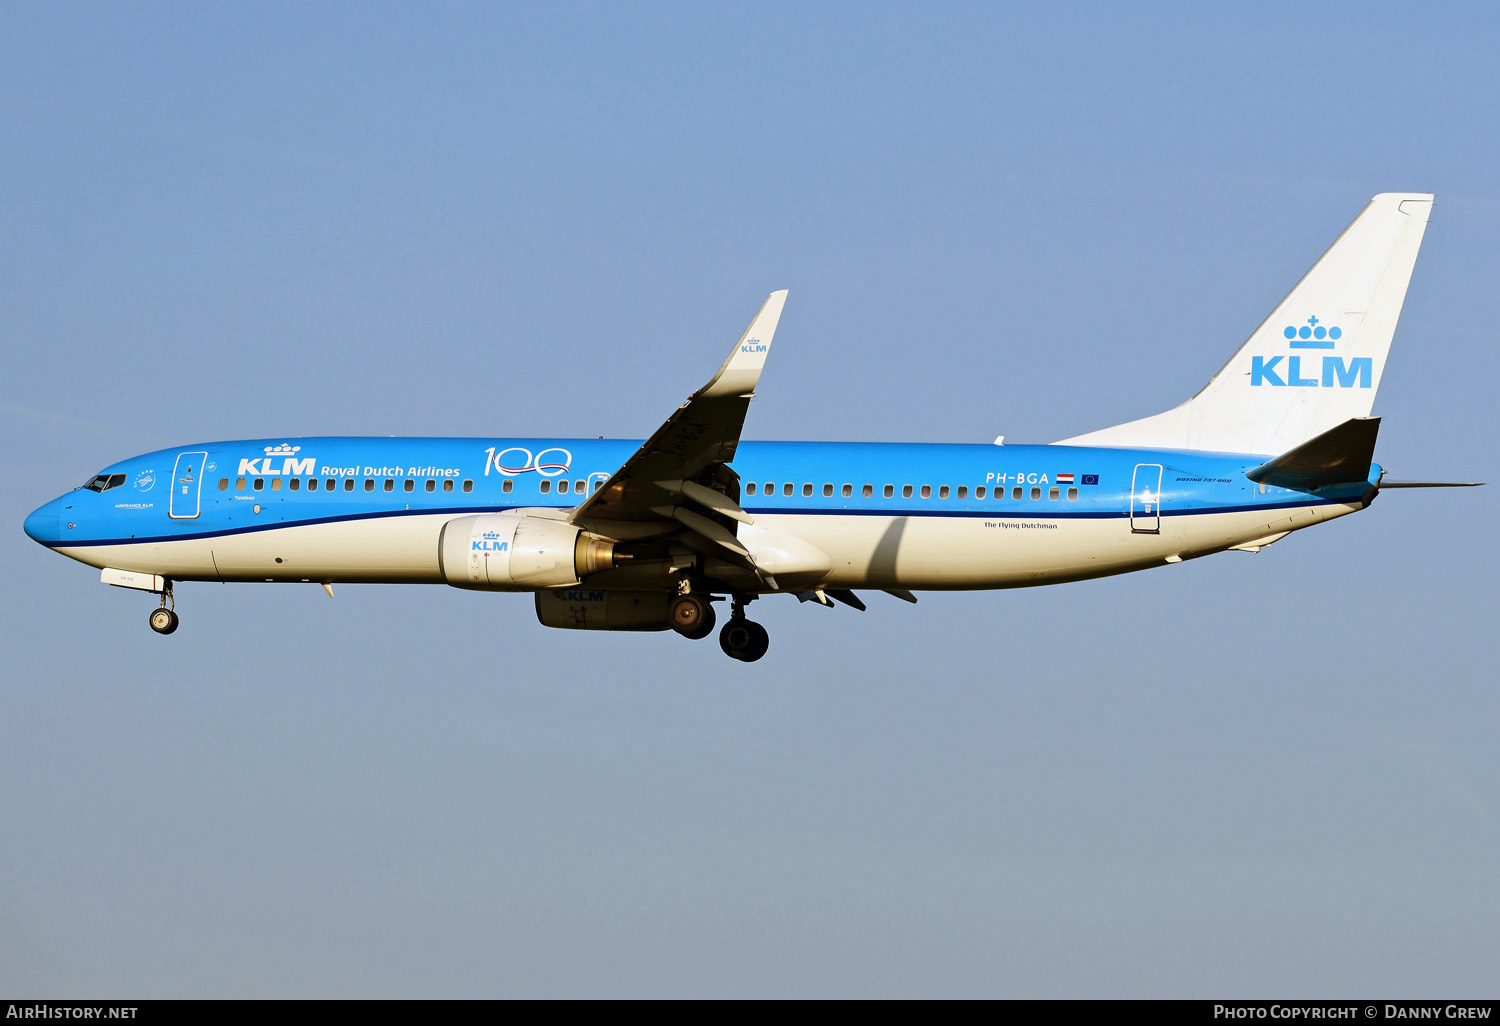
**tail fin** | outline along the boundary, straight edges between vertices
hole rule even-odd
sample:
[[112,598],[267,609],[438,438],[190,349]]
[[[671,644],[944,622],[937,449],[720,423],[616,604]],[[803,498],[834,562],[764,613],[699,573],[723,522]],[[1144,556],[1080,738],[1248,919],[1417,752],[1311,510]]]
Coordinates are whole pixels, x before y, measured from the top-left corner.
[[1064,440],[1057,444],[1180,449],[1259,454],[1281,454],[1347,421],[1370,414],[1433,201],[1432,194],[1388,193],[1377,195],[1211,381],[1193,399],[1164,413]]

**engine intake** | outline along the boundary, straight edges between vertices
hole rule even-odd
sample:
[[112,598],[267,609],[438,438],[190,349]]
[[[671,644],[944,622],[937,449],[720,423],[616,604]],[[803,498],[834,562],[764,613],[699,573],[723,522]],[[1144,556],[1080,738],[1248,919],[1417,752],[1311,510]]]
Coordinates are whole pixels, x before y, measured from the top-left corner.
[[438,544],[439,565],[446,582],[456,587],[486,590],[531,590],[576,584],[585,576],[615,568],[617,558],[612,541],[593,535],[565,522],[521,513],[502,513],[460,517],[446,523],[441,532]]

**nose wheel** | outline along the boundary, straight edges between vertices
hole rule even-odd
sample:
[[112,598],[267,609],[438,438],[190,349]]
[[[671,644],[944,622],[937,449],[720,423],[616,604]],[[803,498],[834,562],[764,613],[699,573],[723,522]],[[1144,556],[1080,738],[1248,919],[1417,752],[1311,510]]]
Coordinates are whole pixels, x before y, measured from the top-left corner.
[[152,611],[148,619],[148,623],[153,631],[163,635],[170,635],[179,627],[179,619],[173,608],[168,604],[175,605],[175,601],[173,597],[171,581],[167,580],[161,593],[161,603],[160,607]]

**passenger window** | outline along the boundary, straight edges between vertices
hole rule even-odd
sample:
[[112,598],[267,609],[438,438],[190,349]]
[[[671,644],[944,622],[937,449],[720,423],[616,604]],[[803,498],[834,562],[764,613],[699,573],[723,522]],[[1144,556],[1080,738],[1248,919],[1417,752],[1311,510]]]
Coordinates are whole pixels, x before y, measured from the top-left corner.
[[894,486],[890,484],[886,484],[883,488],[883,496],[886,498],[892,498],[894,495]]
[[352,492],[355,488],[355,480],[352,478],[346,478],[344,481],[344,490],[347,492]]
[[967,486],[958,486],[956,498],[963,499],[967,498]]
[[314,478],[309,478],[307,482],[307,490],[312,491],[316,491],[318,488],[318,479]]
[[435,492],[436,488],[436,481],[433,479],[427,479],[425,482],[425,491],[429,493]]
[[391,492],[394,490],[394,479],[384,479],[383,486],[384,491]]
[[788,482],[784,484],[783,493],[785,496],[789,496],[793,495],[794,485]]
[[754,482],[749,482],[746,486],[746,494],[752,496],[756,494],[757,490],[757,484]]
[[364,484],[364,490],[367,492],[373,492],[375,489],[375,483],[374,479],[366,478]]
[[925,499],[931,497],[932,493],[932,489],[930,485],[922,485],[920,491],[921,497]]
[[[513,480],[508,478],[504,480],[502,487],[502,491],[508,493],[512,491],[513,487]],[[470,482],[466,482],[466,490],[469,490],[468,486]]]
[[1012,489],[1012,498],[1015,502],[1021,500],[1023,496],[1023,490],[1021,486],[1017,486]]
[[853,493],[853,488],[852,484],[847,483],[842,486],[842,497],[852,497]]
[[280,490],[282,485],[282,479],[278,477],[272,480],[271,489],[272,491]]
[[558,487],[557,489],[559,493],[567,493],[569,490],[569,483],[567,479],[558,480]]
[[550,492],[551,484],[550,479],[542,479],[540,483],[540,492],[544,494]]
[[1067,494],[1067,499],[1070,501],[1076,501],[1078,498],[1079,492],[1076,487],[1069,487]]
[[949,497],[950,491],[949,486],[945,485],[939,487],[939,499],[945,499]]
[[600,479],[594,479],[592,483],[592,491],[597,492],[601,488],[604,483],[604,481]]
[[1060,491],[1058,487],[1052,487],[1049,491],[1049,500],[1054,501],[1058,500],[1060,496]]
[[334,478],[325,478],[325,491],[335,491],[336,482]]
[[228,484],[228,478],[220,478],[218,486],[219,490],[227,490]]
[[911,498],[913,494],[913,486],[908,484],[903,486],[902,491],[902,498]]
[[1036,501],[1041,498],[1041,491],[1040,487],[1032,487],[1030,496],[1031,500]]
[[466,493],[472,492],[473,488],[473,481],[470,479],[465,479],[461,490]]
[[446,493],[451,493],[454,489],[454,483],[452,479],[446,479],[443,483],[443,491]]
[[805,497],[810,497],[813,493],[813,486],[809,483],[805,483],[803,486],[802,495]]
[[264,478],[255,478],[253,484],[253,488],[256,492],[262,490],[264,486]]
[[412,479],[404,479],[403,486],[404,491],[411,494],[415,489],[415,481]]
[[582,494],[585,492],[584,481],[580,480],[574,480],[574,492],[578,494]]
[[826,483],[823,487],[823,497],[832,497],[834,492],[834,486],[830,483]]
[[763,492],[764,496],[770,496],[774,495],[775,491],[774,483],[768,482],[764,485]]
[[301,480],[302,479],[293,477],[289,482],[289,486],[290,490],[295,491],[300,490]]
[[868,498],[873,496],[873,486],[870,484],[864,484],[862,487],[862,497]]
[[[976,499],[983,500],[986,496],[986,486],[976,486],[974,493]],[[960,491],[960,497],[962,497],[962,488]]]

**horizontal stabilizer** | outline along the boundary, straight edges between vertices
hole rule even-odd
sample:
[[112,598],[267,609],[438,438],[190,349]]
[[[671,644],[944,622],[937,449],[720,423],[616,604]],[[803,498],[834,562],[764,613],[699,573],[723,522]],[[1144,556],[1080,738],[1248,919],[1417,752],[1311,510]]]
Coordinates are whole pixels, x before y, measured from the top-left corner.
[[1371,417],[1350,419],[1262,465],[1246,472],[1251,481],[1299,490],[1310,490],[1330,485],[1366,482],[1369,476],[1380,419]]

